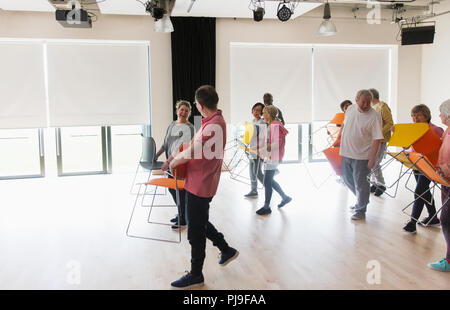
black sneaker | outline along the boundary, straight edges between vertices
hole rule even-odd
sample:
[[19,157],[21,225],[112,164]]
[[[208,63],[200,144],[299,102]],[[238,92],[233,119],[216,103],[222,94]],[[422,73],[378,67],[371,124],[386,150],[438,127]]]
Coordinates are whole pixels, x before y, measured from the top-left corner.
[[280,204],[279,203],[278,208],[281,208],[292,200],[292,198],[288,196],[286,198],[282,200]]
[[257,190],[251,190],[248,194],[244,195],[244,197],[249,198],[258,197],[258,193]]
[[416,223],[413,221],[409,221],[403,228],[404,231],[408,233],[412,234],[416,233]]
[[376,185],[372,185],[370,188],[370,192],[372,193],[376,193],[375,192],[377,188],[377,186]]
[[263,206],[263,207],[256,211],[256,214],[261,215],[266,215],[271,213],[271,211],[270,207]]
[[190,273],[190,272],[186,271],[186,274],[177,280],[171,283],[171,286],[175,288],[183,289],[201,286],[204,284],[204,278],[202,274],[198,275],[200,276],[195,276]]
[[170,227],[174,230],[177,230],[181,227],[182,228],[186,226],[186,222],[181,222],[179,226],[178,223],[176,223]]
[[175,223],[179,222],[178,221],[178,215],[176,216],[170,220],[170,222]]
[[374,195],[378,197],[382,195],[386,190],[386,187],[382,185],[381,185],[379,186],[378,186],[374,194]]
[[437,216],[428,216],[428,217],[418,222],[419,225],[429,227],[435,227],[440,226],[440,222]]
[[226,252],[221,252],[220,258],[218,263],[219,263],[220,266],[225,266],[230,262],[236,258],[238,257],[239,253],[240,252],[235,249],[230,247],[228,251]]

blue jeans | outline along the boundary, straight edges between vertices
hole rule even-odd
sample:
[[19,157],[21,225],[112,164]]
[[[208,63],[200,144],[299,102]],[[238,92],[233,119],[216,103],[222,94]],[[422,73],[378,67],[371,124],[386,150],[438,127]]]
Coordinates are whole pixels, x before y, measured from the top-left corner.
[[270,203],[273,191],[273,189],[279,193],[283,200],[287,197],[285,193],[283,191],[278,183],[274,180],[274,176],[276,171],[275,169],[270,169],[272,170],[265,170],[264,175],[265,198],[265,207],[270,207]]
[[342,156],[341,173],[343,179],[348,188],[352,191],[355,195],[357,199],[357,203],[355,206],[355,211],[358,213],[365,213],[367,209],[367,204],[369,203],[370,191],[370,184],[367,179],[367,177],[370,172],[368,168],[368,160],[361,160],[353,159]]
[[249,169],[251,184],[251,190],[256,192],[257,188],[257,183],[258,179],[261,183],[264,183],[264,176],[262,172],[261,165],[262,167],[262,161],[259,157],[257,158],[253,158],[249,157]]

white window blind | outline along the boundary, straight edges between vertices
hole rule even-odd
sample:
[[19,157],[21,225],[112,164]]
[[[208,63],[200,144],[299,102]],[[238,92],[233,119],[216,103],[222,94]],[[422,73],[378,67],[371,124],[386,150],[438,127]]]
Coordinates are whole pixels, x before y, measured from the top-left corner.
[[133,43],[69,42],[55,42],[51,41],[47,44],[50,127],[141,124],[150,124],[149,57],[149,52],[148,44],[138,42]]
[[40,128],[47,127],[46,98],[45,89],[44,68],[43,43],[39,41],[1,41],[0,46],[0,129],[27,128]]
[[390,53],[389,48],[385,47],[376,48],[366,47],[341,47],[337,46],[329,47],[318,47],[314,46],[314,78],[313,121],[324,121],[331,120],[336,112],[341,112],[339,105],[344,100],[348,99],[355,103],[356,94],[358,90],[363,89],[375,88],[379,91],[380,99],[389,103],[390,86]]
[[251,107],[257,102],[263,102],[264,93],[271,93],[274,99],[273,104],[281,110],[286,123],[311,122],[311,99],[312,91],[311,85],[312,51],[310,46],[271,44],[257,44],[231,43],[230,48],[230,60],[231,120],[232,124],[240,124],[252,120]]

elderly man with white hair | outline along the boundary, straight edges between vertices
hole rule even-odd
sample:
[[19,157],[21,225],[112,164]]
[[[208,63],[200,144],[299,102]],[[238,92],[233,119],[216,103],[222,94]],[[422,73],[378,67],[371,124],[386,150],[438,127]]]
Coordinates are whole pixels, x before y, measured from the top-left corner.
[[[428,266],[434,270],[450,272],[450,187],[442,186],[441,189],[442,209],[440,218],[442,230],[443,232],[447,247],[446,257],[440,261],[428,264]],[[440,117],[443,124],[447,126],[447,128],[442,136],[443,142],[439,154],[437,169],[441,175],[450,180],[450,104],[450,99],[443,102],[440,106]]]
[[349,106],[346,112],[342,133],[340,151],[340,155],[342,156],[341,173],[343,179],[348,188],[356,195],[357,201],[356,205],[351,207],[355,212],[351,218],[353,220],[359,220],[364,219],[369,201],[370,193],[370,186],[367,177],[376,164],[376,157],[380,144],[383,139],[381,116],[371,107],[371,103],[373,96],[369,90],[359,90],[355,99],[357,104]]

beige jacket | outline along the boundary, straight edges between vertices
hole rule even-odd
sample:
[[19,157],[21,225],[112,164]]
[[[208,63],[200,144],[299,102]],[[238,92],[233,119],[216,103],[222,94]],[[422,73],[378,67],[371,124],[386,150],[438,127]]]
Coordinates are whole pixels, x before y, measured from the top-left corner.
[[388,142],[391,136],[391,129],[394,124],[390,108],[389,107],[385,102],[381,101],[380,100],[376,108],[376,111],[381,114],[382,120],[382,131],[384,138],[385,139],[381,142]]

